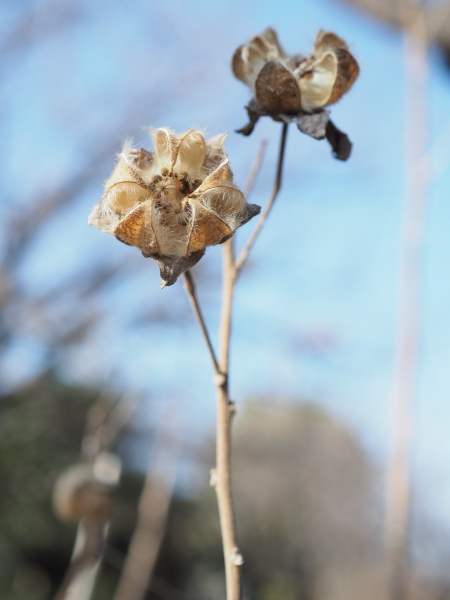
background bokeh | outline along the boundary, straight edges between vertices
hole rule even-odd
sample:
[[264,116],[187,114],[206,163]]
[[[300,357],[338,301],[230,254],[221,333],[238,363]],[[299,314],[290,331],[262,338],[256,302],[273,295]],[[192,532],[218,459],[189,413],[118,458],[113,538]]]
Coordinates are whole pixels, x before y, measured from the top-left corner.
[[[131,482],[123,499],[129,509],[116,546],[124,551],[132,527],[140,477],[147,467],[155,433],[175,414],[183,442],[176,489],[162,554],[160,587],[149,591],[156,597],[180,597],[182,588],[199,597],[214,597],[221,584],[221,540],[206,531],[200,543],[187,529],[189,523],[202,532],[201,511],[208,510],[214,525],[214,498],[207,488],[215,414],[210,362],[180,282],[160,292],[156,265],[133,249],[87,225],[87,219],[126,137],[151,150],[147,127],[168,126],[179,132],[195,125],[209,136],[228,131],[227,148],[236,182],[242,187],[263,138],[269,145],[250,202],[265,204],[273,182],[280,125],[262,118],[249,139],[233,132],[245,123],[249,91],[231,75],[230,60],[236,47],[270,25],[274,27],[288,53],[310,52],[317,28],[330,29],[346,40],[362,71],[351,92],[332,108],[332,119],[354,142],[352,157],[345,164],[333,159],[329,146],[289,129],[282,191],[237,288],[231,362],[231,392],[238,405],[236,469],[256,471],[251,459],[268,467],[250,492],[242,491],[242,523],[259,514],[247,543],[258,552],[258,538],[284,548],[286,573],[306,573],[304,596],[293,594],[299,583],[264,580],[266,570],[250,572],[252,598],[311,598],[316,584],[312,575],[332,565],[320,590],[324,599],[335,586],[332,572],[346,572],[328,546],[335,539],[352,539],[351,557],[359,544],[369,548],[367,562],[374,565],[380,556],[383,483],[389,436],[389,403],[393,374],[401,262],[400,246],[407,173],[405,157],[408,129],[415,120],[406,115],[405,58],[402,32],[393,24],[338,0],[192,2],[29,0],[0,6],[0,129],[4,150],[1,166],[0,375],[1,379],[0,428],[6,432],[0,443],[4,531],[0,575],[12,598],[43,598],[55,588],[69,559],[74,530],[58,524],[51,513],[50,488],[59,471],[78,458],[87,406],[102,394],[112,400],[126,393],[140,399],[118,449]],[[440,594],[447,584],[445,534],[450,525],[450,437],[448,433],[450,382],[449,255],[450,74],[443,41],[447,19],[430,42],[427,64],[427,159],[429,171],[420,296],[420,349],[414,397],[413,494],[413,537],[417,563],[439,583]],[[194,272],[204,312],[215,343],[220,295],[220,247],[210,248]],[[261,522],[277,521],[276,513],[297,514],[296,493],[309,488],[316,490],[304,506],[329,505],[331,529],[320,534],[300,524],[278,523],[257,536]],[[323,481],[301,440],[311,434],[310,444],[330,467]],[[359,508],[339,522],[345,500],[333,496],[340,483]],[[282,490],[252,512],[251,497],[272,489]],[[292,481],[289,469],[305,478],[285,489],[270,473]],[[250,223],[236,234],[240,248],[253,227]],[[113,574],[98,593],[111,598]],[[351,459],[346,455],[339,435],[351,439]],[[354,525],[360,525],[366,540],[355,540]],[[161,583],[173,577],[171,592]],[[40,522],[42,531],[23,525]],[[25,502],[27,513],[16,508]]]

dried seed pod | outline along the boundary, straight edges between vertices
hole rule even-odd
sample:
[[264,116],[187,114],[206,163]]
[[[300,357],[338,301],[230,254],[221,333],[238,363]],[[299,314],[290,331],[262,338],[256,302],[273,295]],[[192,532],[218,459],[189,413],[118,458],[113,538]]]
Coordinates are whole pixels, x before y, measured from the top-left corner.
[[232,66],[235,76],[249,86],[255,94],[255,98],[262,108],[272,114],[293,114],[302,111],[311,112],[336,102],[351,86],[358,75],[359,69],[345,42],[333,33],[320,30],[316,36],[313,52],[305,58],[299,55],[290,57],[282,50],[274,30],[269,28],[261,34],[254,37],[246,44],[238,48],[233,57]]
[[100,230],[114,235],[121,241],[127,244],[137,246],[145,256],[154,258],[159,263],[163,286],[174,283],[179,274],[191,267],[202,257],[205,247],[218,244],[229,238],[240,225],[257,213],[246,204],[243,194],[235,185],[224,147],[225,135],[217,136],[206,142],[201,132],[191,129],[178,136],[166,127],[152,131],[155,152],[151,153],[144,150],[134,150],[128,144],[123,150],[112,174],[105,184],[105,191],[102,201],[97,203],[88,221]]
[[56,514],[63,520],[72,522],[76,522],[88,516],[95,516],[101,518],[106,518],[110,515],[113,505],[113,488],[101,482],[96,479],[91,465],[83,464],[79,464],[68,469],[60,476],[55,485],[53,492],[53,506]]
[[338,130],[328,119],[328,112],[324,108],[336,102],[349,90],[359,73],[359,67],[344,41],[335,34],[319,30],[316,36],[313,52],[306,57],[300,55],[288,56],[280,46],[275,30],[269,28],[238,48],[233,56],[232,67],[235,76],[249,86],[254,95],[247,107],[250,123],[237,131],[250,136],[259,117],[267,115],[278,121],[287,123],[295,122],[300,131],[317,139],[327,138],[332,146],[335,157],[344,161],[349,157],[351,144],[347,136]]

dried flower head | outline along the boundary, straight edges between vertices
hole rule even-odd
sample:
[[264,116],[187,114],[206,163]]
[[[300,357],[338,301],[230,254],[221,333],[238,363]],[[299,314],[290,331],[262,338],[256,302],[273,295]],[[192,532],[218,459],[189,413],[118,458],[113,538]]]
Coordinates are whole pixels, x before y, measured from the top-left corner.
[[88,222],[100,230],[115,235],[121,242],[139,247],[144,256],[153,258],[158,262],[163,287],[174,283],[179,275],[197,263],[203,255],[206,247],[224,242],[239,227],[259,212],[260,207],[246,203],[242,193],[233,182],[232,174],[224,147],[225,134],[216,136],[206,142],[201,133],[193,129],[177,135],[167,128],[153,130],[154,154],[143,149],[135,150],[127,143],[120,154],[115,169],[106,183],[102,201],[96,204]]
[[90,516],[104,519],[111,515],[113,504],[115,485],[101,480],[96,475],[92,465],[82,463],[73,466],[65,470],[56,481],[53,491],[53,505],[55,513],[64,521],[79,521],[85,517]]
[[255,36],[247,43],[238,48],[233,57],[232,66],[235,76],[249,86],[254,96],[247,108],[251,123],[239,131],[246,135],[250,134],[259,116],[267,115],[278,121],[295,122],[301,131],[318,139],[327,137],[332,144],[337,158],[345,159],[338,148],[334,147],[332,137],[336,138],[336,132],[341,133],[333,124],[329,125],[329,112],[322,109],[336,102],[349,90],[359,73],[359,67],[344,41],[333,33],[319,30],[316,36],[313,52],[305,57],[300,55],[290,56],[283,50],[273,29],[269,27],[261,34]]

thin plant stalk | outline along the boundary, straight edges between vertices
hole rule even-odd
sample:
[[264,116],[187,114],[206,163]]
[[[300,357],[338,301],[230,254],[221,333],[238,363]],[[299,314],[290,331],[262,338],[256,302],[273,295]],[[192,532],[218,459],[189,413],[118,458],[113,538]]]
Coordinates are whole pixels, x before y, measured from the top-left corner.
[[113,600],[143,600],[151,583],[154,569],[166,528],[167,519],[175,485],[181,442],[181,437],[175,433],[179,433],[179,423],[173,423],[173,416],[175,412],[171,405],[163,422],[171,424],[169,432],[164,426],[160,426],[155,438],[154,445],[156,449],[155,455],[149,466],[139,501],[137,523],[132,537],[116,591]]
[[214,370],[216,375],[220,375],[220,369],[212,343],[203,316],[199,302],[197,297],[195,284],[190,271],[184,272],[184,286],[191,303],[192,308],[195,315],[212,361]]
[[411,501],[411,452],[413,440],[413,404],[415,389],[419,341],[420,302],[422,249],[428,181],[427,163],[425,156],[427,134],[426,65],[426,27],[423,10],[418,9],[418,16],[405,32],[405,53],[407,111],[406,134],[406,187],[403,230],[400,297],[392,396],[392,415],[391,448],[388,466],[386,506],[386,550],[388,583],[387,596],[389,600],[405,600],[408,596],[410,563],[409,550],[409,540]]
[[[55,600],[90,600],[93,592],[96,580],[103,558],[110,522],[110,515],[100,513],[86,516],[79,522],[72,558],[62,583],[55,596]],[[130,417],[135,403],[130,402],[132,396],[123,396],[112,410],[108,411],[103,397],[89,410],[86,420],[86,425],[81,447],[81,453],[84,461],[94,463],[103,451],[107,450],[110,445],[116,439]],[[117,482],[120,476],[120,462],[117,458]]]
[[98,572],[100,568],[104,552],[105,542],[109,527],[109,522],[103,519],[91,518],[85,518],[78,526],[74,550],[69,568],[61,585],[55,597],[55,600],[89,600],[92,594]]
[[238,274],[240,272],[260,232],[263,227],[272,208],[281,186],[282,176],[282,171],[284,160],[284,155],[286,143],[288,124],[284,123],[282,127],[282,132],[278,159],[276,175],[274,184],[271,195],[250,238],[245,246],[235,264],[235,268]]
[[[219,332],[219,345],[218,362],[212,347],[206,326],[203,320],[193,285],[192,274],[185,278],[186,288],[212,358],[215,371],[214,381],[216,388],[217,414],[216,441],[216,468],[211,471],[211,485],[215,488],[218,502],[225,565],[227,600],[242,600],[242,567],[244,560],[239,548],[232,491],[231,446],[231,428],[235,407],[230,398],[229,387],[229,368],[233,297],[236,282],[252,248],[270,212],[281,186],[283,164],[287,133],[287,124],[283,124],[275,181],[269,200],[252,235],[237,261],[234,254],[233,237],[223,244],[222,299]],[[249,180],[252,185],[262,159],[261,151],[255,167],[251,171]],[[247,185],[246,192],[251,191]]]

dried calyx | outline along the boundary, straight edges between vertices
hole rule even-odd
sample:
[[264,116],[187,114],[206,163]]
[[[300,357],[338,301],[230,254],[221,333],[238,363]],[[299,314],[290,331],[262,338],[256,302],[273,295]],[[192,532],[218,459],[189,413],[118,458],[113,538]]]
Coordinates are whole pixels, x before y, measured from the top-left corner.
[[[239,131],[247,136],[251,133],[258,118],[267,115],[278,121],[295,123],[302,132],[317,139],[327,137],[332,145],[336,157],[345,160],[350,152],[351,145],[347,137],[329,121],[329,112],[323,109],[337,101],[349,90],[359,73],[359,67],[344,41],[333,33],[320,30],[316,36],[313,53],[305,57],[298,55],[290,56],[283,50],[273,29],[268,28],[262,34],[254,36],[248,43],[238,48],[233,57],[232,66],[235,76],[249,86],[254,95],[247,108],[250,123]],[[339,134],[346,138],[339,140]]]
[[137,246],[145,256],[157,260],[163,286],[174,284],[179,275],[196,264],[203,255],[206,247],[224,242],[239,227],[259,212],[260,207],[246,203],[242,193],[233,182],[232,174],[224,147],[225,135],[220,135],[206,141],[201,133],[192,129],[178,135],[165,127],[152,131],[155,153],[133,149],[129,144],[125,145],[114,170],[105,185],[103,200],[96,204],[88,222],[101,230],[114,235],[125,244]]

